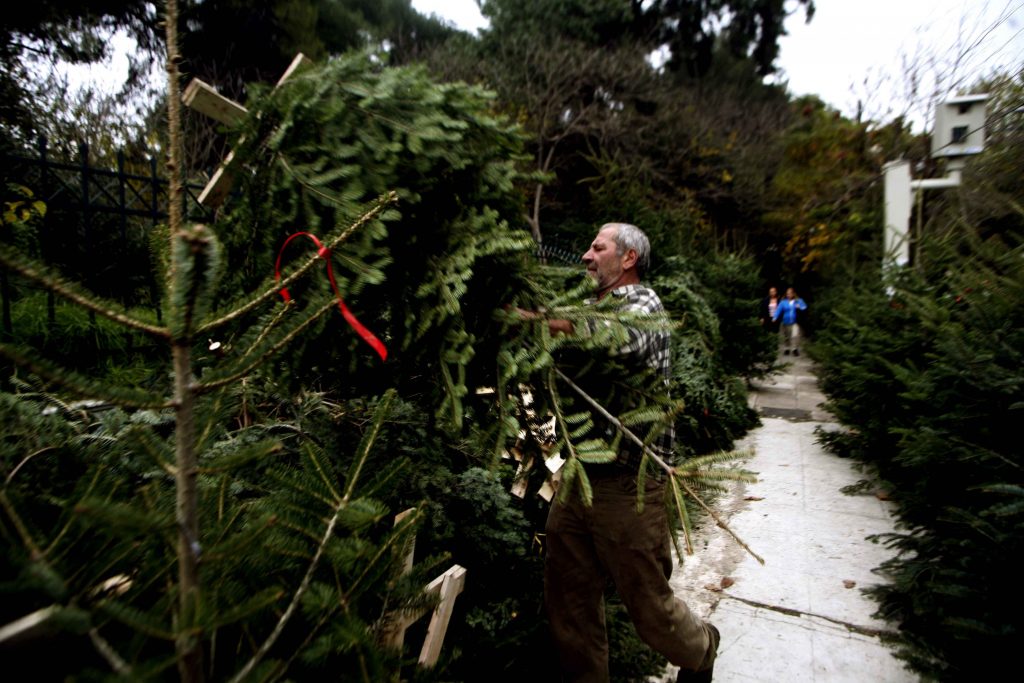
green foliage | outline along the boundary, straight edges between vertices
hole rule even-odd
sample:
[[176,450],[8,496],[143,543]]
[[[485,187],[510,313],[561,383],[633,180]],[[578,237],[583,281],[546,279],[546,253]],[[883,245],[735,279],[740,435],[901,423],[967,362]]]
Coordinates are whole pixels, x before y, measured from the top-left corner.
[[1013,643],[1020,639],[1019,583],[1007,558],[1023,551],[1024,509],[1020,504],[1021,464],[1014,427],[1024,401],[1024,334],[1024,275],[1021,240],[1010,235],[982,240],[968,230],[963,236],[936,236],[927,244],[918,270],[904,273],[891,300],[875,284],[852,284],[835,297],[829,325],[813,348],[823,370],[820,378],[834,414],[855,430],[831,437],[833,447],[874,464],[893,492],[904,531],[882,538],[900,554],[881,568],[893,581],[873,591],[881,602],[880,614],[899,623],[905,642],[900,654],[918,671],[937,678],[955,680],[994,675],[1012,664]]
[[882,207],[877,178],[886,160],[904,157],[916,158],[925,157],[924,138],[912,136],[900,120],[885,127],[843,118],[815,97],[805,97],[791,103],[792,121],[779,142],[781,156],[777,172],[770,178],[770,189],[763,202],[764,241],[782,250],[791,278],[799,273],[814,272],[828,279],[838,277],[866,261],[881,260],[881,234],[878,229]]
[[[689,77],[702,78],[711,69],[716,42],[725,47],[734,58],[748,58],[759,77],[773,72],[779,37],[786,34],[782,23],[790,12],[777,0],[729,0],[699,3],[671,2],[628,3],[618,0],[584,1],[578,0],[546,0],[525,5],[507,0],[487,0],[481,4],[483,13],[490,18],[494,35],[506,39],[525,33],[536,35],[546,40],[559,36],[569,37],[595,47],[606,48],[625,38],[644,40],[649,48],[668,46],[667,69]],[[812,0],[799,0],[804,5],[808,20],[813,16],[814,6]]]
[[[764,377],[774,369],[777,339],[775,335],[760,325],[756,313],[759,304],[756,265],[750,257],[731,254],[714,254],[702,259],[694,259],[687,261],[703,297],[718,319],[718,333],[720,340],[714,349],[716,361],[726,375],[745,378]],[[666,278],[672,277],[671,270],[667,270]]]
[[[404,461],[382,459],[371,475],[363,462],[377,450],[374,441],[390,412],[394,397],[386,396],[374,406],[357,452],[321,447],[313,439],[327,436],[322,427],[311,435],[290,428],[287,418],[233,431],[218,429],[201,461],[200,490],[205,524],[200,538],[205,580],[199,628],[221,646],[211,650],[210,670],[217,680],[231,675],[252,655],[254,646],[266,639],[290,601],[299,606],[267,656],[276,668],[286,667],[296,648],[307,648],[290,668],[294,676],[315,678],[328,671],[370,671],[368,681],[399,664],[376,645],[374,636],[387,612],[422,601],[417,592],[426,581],[422,568],[394,585],[391,580],[402,557],[398,550],[416,530],[414,523],[393,528],[387,506],[359,492],[392,475]],[[56,629],[73,634],[96,628],[139,674],[166,658],[175,627],[168,618],[175,584],[173,479],[168,474],[171,452],[165,429],[170,423],[156,414],[127,414],[115,409],[94,413],[31,394],[0,396],[7,430],[0,473],[6,483],[2,492],[4,623],[49,604],[80,610],[86,629],[55,621]],[[47,662],[46,671],[84,674],[107,667],[86,657]],[[301,408],[312,418],[326,409],[314,399]],[[268,431],[284,438],[266,440]],[[32,657],[33,647],[17,653]],[[57,410],[40,410],[49,403]]]
[[[774,340],[766,339],[761,332],[753,345],[750,337],[723,337],[721,326],[724,317],[717,316],[710,303],[713,297],[720,305],[732,307],[730,325],[731,329],[756,323],[756,307],[751,306],[747,311],[740,298],[740,314],[735,311],[736,303],[722,291],[729,278],[724,276],[718,283],[701,281],[688,262],[676,257],[667,259],[654,285],[668,311],[683,318],[682,328],[673,335],[673,395],[682,399],[686,408],[676,422],[678,445],[688,455],[709,453],[718,450],[730,450],[733,442],[757,423],[756,414],[747,406],[745,384],[731,372],[744,371],[754,376],[758,370],[756,363],[773,348]],[[716,294],[714,284],[724,285]],[[749,364],[742,368],[735,367],[744,362]]]
[[[336,315],[317,325],[288,358],[288,372],[297,384],[324,382],[357,386],[398,386],[406,396],[422,392],[445,420],[460,424],[462,396],[476,384],[493,380],[493,348],[480,343],[493,334],[491,313],[523,288],[524,253],[530,246],[529,235],[508,224],[508,217],[517,214],[516,165],[523,141],[517,129],[491,112],[492,100],[485,91],[463,85],[436,85],[421,68],[379,69],[366,55],[353,55],[300,74],[272,93],[262,92],[256,115],[250,118],[237,156],[254,171],[242,179],[240,198],[231,201],[216,227],[227,254],[226,294],[248,290],[268,276],[277,251],[288,235],[304,229],[322,235],[348,224],[364,203],[391,189],[397,193],[397,206],[345,239],[343,252],[335,251],[335,273],[340,291],[359,319],[386,343],[390,356],[384,371],[355,364],[367,349]],[[297,257],[291,249],[283,258],[286,276]],[[325,291],[327,278],[317,278],[312,291]],[[299,289],[292,296],[305,304],[307,294]]]

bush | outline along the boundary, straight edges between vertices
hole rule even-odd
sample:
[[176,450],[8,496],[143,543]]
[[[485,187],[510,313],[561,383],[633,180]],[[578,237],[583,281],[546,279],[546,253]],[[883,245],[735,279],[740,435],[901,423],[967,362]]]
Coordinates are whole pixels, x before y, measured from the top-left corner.
[[[669,257],[653,285],[670,314],[682,319],[682,327],[673,334],[673,395],[685,401],[685,410],[677,421],[677,446],[687,455],[704,454],[719,450],[731,450],[734,441],[759,423],[756,413],[748,407],[746,389],[741,379],[734,373],[747,341],[727,341],[722,334],[723,323],[731,330],[744,324],[733,321],[725,323],[712,306],[713,299],[731,316],[739,308],[757,329],[756,306],[747,309],[745,300],[728,298],[722,288],[712,299],[707,283],[701,281],[695,270],[700,267],[713,271],[713,266],[695,266],[679,257]],[[762,339],[768,349],[774,340]]]
[[880,615],[897,621],[905,640],[900,653],[919,672],[945,680],[996,678],[1015,663],[1015,644],[1020,640],[1022,591],[1010,558],[1024,551],[1024,466],[1015,427],[1024,407],[1024,248],[1015,238],[982,240],[970,235],[931,245],[919,270],[905,273],[894,297],[888,300],[880,286],[854,285],[835,298],[836,310],[812,349],[822,368],[820,378],[833,413],[853,431],[833,439],[833,445],[874,465],[893,490],[903,531],[883,537],[900,554],[882,567],[893,582],[874,590],[881,602]]

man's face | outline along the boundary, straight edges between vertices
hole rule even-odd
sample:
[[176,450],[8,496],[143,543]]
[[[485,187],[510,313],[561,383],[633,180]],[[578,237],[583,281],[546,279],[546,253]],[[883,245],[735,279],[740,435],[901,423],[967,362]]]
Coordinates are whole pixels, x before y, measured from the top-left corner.
[[595,280],[595,291],[603,291],[619,280],[625,270],[623,265],[628,254],[618,255],[615,239],[617,232],[617,228],[611,227],[600,230],[588,250],[582,258],[586,265],[588,274]]

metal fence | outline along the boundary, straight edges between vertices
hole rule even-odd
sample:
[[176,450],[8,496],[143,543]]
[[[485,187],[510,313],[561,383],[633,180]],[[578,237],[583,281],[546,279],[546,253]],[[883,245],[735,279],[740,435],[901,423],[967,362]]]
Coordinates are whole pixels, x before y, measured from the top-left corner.
[[565,265],[578,265],[582,263],[582,256],[583,250],[573,242],[568,240],[557,238],[546,238],[543,242],[537,245],[535,252],[536,257],[544,262],[558,262]]
[[[29,190],[32,200],[44,202],[47,211],[33,223],[39,232],[33,241],[34,255],[105,296],[123,300],[129,290],[148,287],[152,294],[151,305],[159,312],[155,281],[147,258],[143,264],[133,255],[131,244],[140,254],[149,237],[142,235],[166,220],[169,201],[169,181],[159,174],[156,154],[144,159],[128,159],[123,151],[116,154],[115,169],[91,165],[88,145],[79,143],[77,158],[70,160],[50,158],[47,139],[40,137],[32,153],[3,155],[3,175],[7,183]],[[212,214],[197,201],[202,185],[187,184],[182,198],[184,214],[192,220],[212,221]],[[0,273],[0,298],[2,302],[3,331],[8,336],[12,333],[11,304],[14,293],[5,271]],[[55,316],[54,296],[48,292],[48,316],[52,324]],[[113,253],[129,257],[110,260]],[[113,242],[119,243],[113,252],[107,249]]]

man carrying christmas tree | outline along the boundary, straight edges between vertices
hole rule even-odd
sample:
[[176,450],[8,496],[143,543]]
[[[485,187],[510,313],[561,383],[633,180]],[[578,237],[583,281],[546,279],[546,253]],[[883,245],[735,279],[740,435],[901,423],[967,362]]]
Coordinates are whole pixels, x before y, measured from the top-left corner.
[[[637,512],[637,477],[642,453],[621,441],[615,463],[585,466],[592,489],[592,505],[588,506],[577,495],[552,505],[546,527],[545,603],[566,681],[609,682],[608,645],[605,625],[604,594],[607,578],[611,578],[642,640],[680,667],[678,681],[710,681],[719,639],[717,628],[700,620],[674,593],[668,582],[672,569],[670,526],[664,502],[664,477],[646,476],[643,512]],[[657,293],[640,283],[651,259],[648,237],[635,225],[611,223],[602,226],[583,259],[595,284],[595,303],[610,296],[620,301],[616,310],[654,316],[664,310]],[[667,382],[671,371],[669,330],[629,328],[627,343],[609,354],[609,364],[617,368],[650,368]],[[674,432],[668,427],[654,444],[654,450],[665,459],[670,459]],[[572,320],[547,320],[552,334],[575,332]],[[524,318],[537,319],[538,314],[520,311]]]

